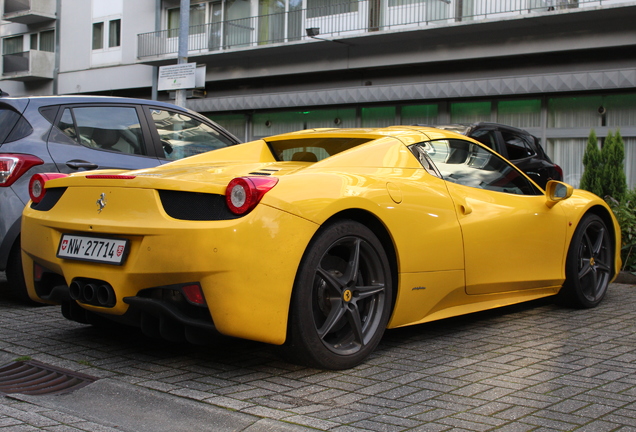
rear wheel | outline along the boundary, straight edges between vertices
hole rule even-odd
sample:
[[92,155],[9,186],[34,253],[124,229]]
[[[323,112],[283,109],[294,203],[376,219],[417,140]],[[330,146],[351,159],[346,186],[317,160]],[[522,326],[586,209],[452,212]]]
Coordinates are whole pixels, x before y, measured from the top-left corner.
[[311,366],[328,369],[344,369],[353,367],[369,356],[379,343],[389,319],[392,300],[392,281],[389,261],[381,243],[368,227],[353,221],[339,221],[323,228],[310,244],[302,260],[296,279],[290,312],[288,340],[284,348],[289,359]]
[[18,238],[12,247],[8,259],[6,274],[9,292],[13,297],[22,302],[34,305],[38,304],[29,298],[26,286],[22,267],[21,254],[20,239]]
[[566,280],[558,296],[561,303],[570,307],[589,308],[597,306],[603,299],[607,291],[610,280],[613,274],[613,266],[614,256],[610,232],[602,219],[595,214],[588,214],[582,219],[573,236],[568,253],[566,264]]

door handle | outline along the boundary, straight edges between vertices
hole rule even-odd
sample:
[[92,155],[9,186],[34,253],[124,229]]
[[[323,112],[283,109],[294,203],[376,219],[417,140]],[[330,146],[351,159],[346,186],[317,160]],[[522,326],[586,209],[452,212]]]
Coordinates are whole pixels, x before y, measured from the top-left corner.
[[99,167],[98,166],[98,165],[94,163],[82,160],[71,160],[66,162],[66,164],[69,168],[79,170],[93,170]]

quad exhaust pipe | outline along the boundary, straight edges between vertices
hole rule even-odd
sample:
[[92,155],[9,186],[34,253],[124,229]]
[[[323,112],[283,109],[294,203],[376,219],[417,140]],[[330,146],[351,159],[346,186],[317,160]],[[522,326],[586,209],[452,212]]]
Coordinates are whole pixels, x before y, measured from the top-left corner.
[[116,298],[114,290],[111,285],[106,282],[92,279],[75,278],[69,286],[69,292],[71,299],[75,300],[82,303],[96,306],[107,307],[113,307],[116,303]]

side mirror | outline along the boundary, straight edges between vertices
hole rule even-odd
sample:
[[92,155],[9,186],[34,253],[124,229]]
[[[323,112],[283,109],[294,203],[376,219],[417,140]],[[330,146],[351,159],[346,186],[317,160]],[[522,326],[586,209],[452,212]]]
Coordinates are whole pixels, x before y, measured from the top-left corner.
[[568,184],[561,182],[552,180],[547,182],[546,189],[546,197],[547,199],[546,204],[550,209],[557,203],[568,198],[573,194],[574,188]]

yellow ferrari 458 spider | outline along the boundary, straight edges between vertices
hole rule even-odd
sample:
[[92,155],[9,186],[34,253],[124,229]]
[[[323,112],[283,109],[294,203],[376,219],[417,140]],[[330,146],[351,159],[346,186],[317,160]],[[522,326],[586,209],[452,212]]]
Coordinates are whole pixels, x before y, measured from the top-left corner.
[[338,369],[354,367],[372,353],[386,329],[420,323],[550,296],[569,306],[588,308],[599,304],[620,267],[620,229],[608,206],[597,196],[551,180],[544,191],[502,157],[465,136],[433,128],[398,126],[379,129],[322,129],[283,134],[202,154],[151,169],[34,175],[30,185],[31,199],[22,216],[22,259],[30,297],[37,301],[61,305],[64,316],[77,322],[96,323],[108,318],[140,327],[145,334],[176,340],[204,341],[212,332],[279,345],[290,359],[319,368]]

